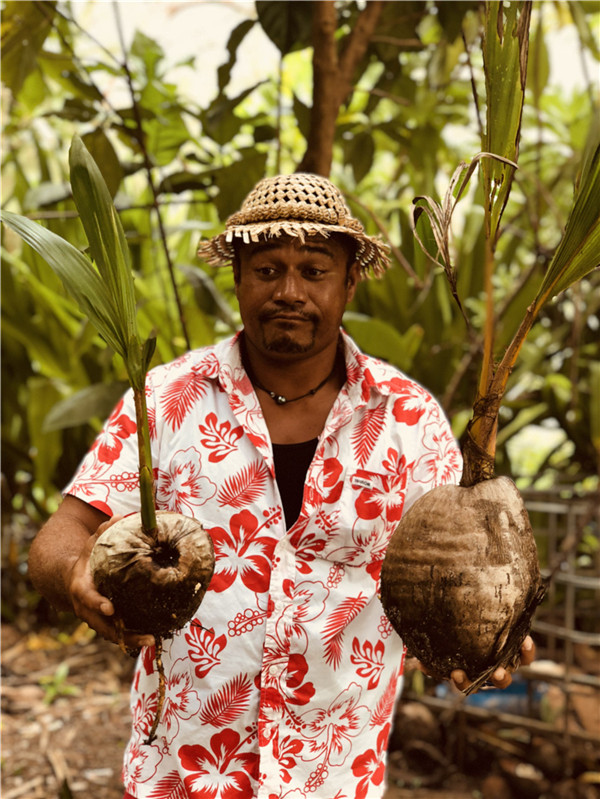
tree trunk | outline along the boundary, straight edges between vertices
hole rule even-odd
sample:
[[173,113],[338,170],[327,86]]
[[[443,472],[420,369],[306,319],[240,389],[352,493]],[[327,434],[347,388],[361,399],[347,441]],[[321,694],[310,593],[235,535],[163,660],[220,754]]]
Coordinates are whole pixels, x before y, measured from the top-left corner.
[[369,0],[361,13],[353,30],[346,39],[343,52],[338,54],[335,36],[337,25],[337,15],[334,2],[313,2],[313,104],[306,152],[296,171],[310,172],[326,176],[330,175],[337,118],[342,105],[352,91],[355,71],[365,53],[383,9],[383,0]]

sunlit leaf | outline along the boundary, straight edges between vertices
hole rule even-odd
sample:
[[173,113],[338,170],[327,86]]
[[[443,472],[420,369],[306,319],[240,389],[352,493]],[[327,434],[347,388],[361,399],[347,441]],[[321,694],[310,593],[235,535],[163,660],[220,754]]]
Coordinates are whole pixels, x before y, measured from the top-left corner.
[[106,285],[106,290],[111,298],[111,304],[116,317],[114,323],[120,330],[120,338],[123,342],[122,354],[127,352],[130,343],[137,333],[134,289],[128,249],[122,225],[99,169],[80,138],[75,136],[69,154],[73,195],[89,242],[91,255]]
[[123,382],[115,382],[90,385],[53,405],[43,420],[43,431],[46,432],[74,427],[88,422],[96,416],[103,420],[107,417],[127,388],[128,384]]
[[113,146],[106,134],[102,129],[98,128],[90,133],[82,136],[82,140],[93,161],[97,164],[108,189],[111,197],[114,198],[116,194],[124,175],[123,169]]
[[4,4],[2,11],[1,36],[1,62],[2,82],[9,87],[15,96],[18,94],[26,78],[36,66],[38,54],[51,28],[57,3],[45,0],[41,2],[23,2],[15,0]]
[[538,304],[562,291],[600,265],[600,123],[598,119],[591,128],[575,190],[574,201],[563,235],[550,264],[536,298]]
[[538,107],[541,96],[547,85],[550,74],[550,65],[548,51],[542,28],[542,18],[540,14],[535,32],[530,38],[529,51],[529,67],[527,75],[527,88],[532,92],[534,103]]
[[[587,49],[592,53],[596,60],[600,61],[600,47],[598,43],[597,32],[597,27],[595,32],[591,29],[585,11],[586,4],[582,2],[577,2],[577,0],[569,0],[568,5],[575,25],[579,34],[580,39]],[[599,12],[597,2],[593,8],[596,14]]]
[[229,56],[227,61],[219,67],[217,74],[219,91],[222,92],[228,84],[231,77],[231,73],[236,62],[237,52],[240,45],[246,36],[255,25],[255,20],[244,20],[234,28],[229,37],[227,45],[227,51]]

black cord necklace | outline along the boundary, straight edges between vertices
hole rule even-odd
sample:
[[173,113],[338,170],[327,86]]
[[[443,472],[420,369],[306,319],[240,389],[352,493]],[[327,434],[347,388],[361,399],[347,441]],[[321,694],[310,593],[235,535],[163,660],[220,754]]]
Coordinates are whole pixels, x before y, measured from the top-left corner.
[[252,375],[251,380],[254,386],[267,393],[278,405],[290,404],[306,397],[316,394],[329,380],[333,375],[337,367],[337,363],[336,363],[330,373],[318,385],[307,392],[299,396],[290,399],[282,395],[268,389],[264,386]]
[[339,347],[331,372],[315,387],[301,395],[290,399],[281,394],[270,390],[263,385],[256,377],[250,367],[245,352],[245,347],[243,347],[243,360],[246,371],[253,385],[257,388],[267,393],[276,404],[281,405],[289,404],[315,394],[327,383],[337,370],[340,356],[340,350]]

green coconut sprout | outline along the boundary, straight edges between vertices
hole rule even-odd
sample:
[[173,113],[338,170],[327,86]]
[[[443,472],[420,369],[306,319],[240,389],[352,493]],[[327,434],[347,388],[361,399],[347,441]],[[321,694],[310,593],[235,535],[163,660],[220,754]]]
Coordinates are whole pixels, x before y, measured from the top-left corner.
[[142,342],[138,333],[134,285],[129,252],[122,225],[107,187],[98,167],[79,136],[74,136],[69,153],[70,178],[74,200],[89,243],[90,259],[64,239],[26,217],[5,211],[0,215],[1,221],[25,240],[49,265],[61,279],[65,288],[105,341],[123,360],[134,396],[138,438],[140,502],[142,525],[145,532],[152,536],[156,528],[155,502],[149,430],[145,394],[145,378],[155,346],[155,338],[151,337]]
[[[427,196],[415,197],[412,224],[417,240],[422,248],[427,251],[416,231],[417,220],[423,215],[428,219],[438,249],[434,262],[443,268],[453,295],[464,316],[464,310],[456,290],[457,274],[451,261],[450,228],[453,213],[476,167],[480,167],[484,198],[485,254],[484,270],[485,316],[479,383],[463,448],[464,464],[462,485],[468,486],[493,477],[499,412],[510,375],[526,337],[543,305],[600,265],[600,120],[596,114],[590,129],[574,188],[573,202],[562,237],[534,299],[528,307],[515,335],[499,359],[494,354],[496,319],[493,291],[496,247],[502,232],[501,222],[517,167],[522,116],[525,97],[531,3],[514,3],[505,8],[499,3],[485,3],[485,21],[483,47],[486,94],[486,126],[482,136],[482,151],[469,164],[461,163],[454,173],[442,204]],[[528,283],[521,288],[524,293],[529,287]]]

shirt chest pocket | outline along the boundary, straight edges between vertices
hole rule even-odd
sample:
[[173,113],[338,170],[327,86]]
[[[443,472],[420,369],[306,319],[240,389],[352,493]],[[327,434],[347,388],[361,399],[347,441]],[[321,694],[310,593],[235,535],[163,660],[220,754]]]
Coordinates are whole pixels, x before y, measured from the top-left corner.
[[322,554],[326,559],[351,566],[364,567],[383,559],[388,542],[401,517],[404,503],[406,475],[393,473],[377,472],[360,469],[354,469],[345,475],[338,502],[339,513],[336,525],[331,530],[327,538]]

